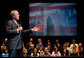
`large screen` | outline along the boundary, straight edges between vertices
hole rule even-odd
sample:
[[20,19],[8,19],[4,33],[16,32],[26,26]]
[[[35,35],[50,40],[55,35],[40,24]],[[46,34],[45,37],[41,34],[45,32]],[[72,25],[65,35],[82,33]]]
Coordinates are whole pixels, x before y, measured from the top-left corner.
[[32,32],[36,35],[34,36],[77,36],[77,14],[76,7],[76,3],[30,3],[29,6],[29,28],[33,28],[33,27],[37,26],[41,29],[40,30],[39,32]]

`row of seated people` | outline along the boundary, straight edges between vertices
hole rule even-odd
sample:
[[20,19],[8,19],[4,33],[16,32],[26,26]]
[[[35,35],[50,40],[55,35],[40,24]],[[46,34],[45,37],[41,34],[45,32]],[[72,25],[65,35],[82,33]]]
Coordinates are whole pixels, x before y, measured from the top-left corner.
[[[25,46],[25,42],[22,42],[22,52],[23,50],[22,55],[24,57],[30,57],[28,56],[33,57],[55,57],[68,56],[83,56],[83,44],[81,43],[76,43],[76,41],[77,40],[73,39],[71,45],[69,42],[65,42],[63,45],[63,46],[60,44],[58,39],[56,39],[55,44],[52,45],[50,40],[45,41],[47,42],[47,44],[43,44],[43,43],[42,39],[38,39],[38,43],[37,44],[33,43],[36,42],[32,39],[34,38],[30,38],[29,42],[28,43],[27,42]],[[6,37],[1,47],[1,51],[2,57],[6,57],[10,56],[9,55],[7,47],[7,44],[8,40]],[[5,55],[6,56],[4,56],[4,55]]]
[[[28,54],[28,56],[37,57],[35,56],[39,57],[38,56],[42,57],[47,56],[47,57],[51,56],[49,57],[63,56],[83,56],[83,44],[81,43],[77,44],[75,39],[73,39],[71,45],[69,42],[65,42],[62,47],[61,44],[60,45],[58,38],[56,41],[54,45],[52,47],[50,40],[46,41],[47,43],[48,44],[43,44],[42,40],[40,39],[38,39],[38,44],[35,45],[33,39],[34,38],[30,38],[29,44],[28,42],[26,46],[24,45],[24,41],[22,45],[23,47],[23,55],[25,58]],[[45,45],[46,45],[46,46],[45,47]]]

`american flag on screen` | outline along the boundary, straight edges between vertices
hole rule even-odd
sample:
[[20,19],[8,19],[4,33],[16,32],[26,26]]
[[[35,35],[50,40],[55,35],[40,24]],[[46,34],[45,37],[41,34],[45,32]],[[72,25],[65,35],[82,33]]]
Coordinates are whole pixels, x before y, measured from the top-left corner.
[[44,35],[45,36],[76,36],[77,34],[77,16],[76,18],[77,14],[76,9],[76,4],[74,3],[30,3],[29,6],[29,24],[30,28],[34,28],[32,27],[37,26],[40,28],[40,31],[36,33],[34,33],[38,36]]

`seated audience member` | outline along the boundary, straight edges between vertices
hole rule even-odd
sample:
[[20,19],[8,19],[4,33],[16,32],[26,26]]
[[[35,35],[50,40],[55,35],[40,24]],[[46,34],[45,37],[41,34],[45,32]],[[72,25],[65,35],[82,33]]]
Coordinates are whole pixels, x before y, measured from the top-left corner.
[[83,56],[83,47],[82,43],[79,43],[79,47],[78,50],[79,56]]
[[27,43],[27,46],[26,47],[28,51],[30,48],[30,44],[31,46],[32,42]]
[[49,52],[48,48],[46,47],[45,46],[44,51],[42,55],[42,56],[47,57],[51,56],[51,54]]
[[33,45],[33,37],[32,39],[31,37],[29,43],[30,41]]
[[54,45],[54,49],[56,47],[58,47],[58,51],[62,52],[62,49],[58,39],[57,39]]
[[59,43],[57,44],[58,50],[58,51],[62,52],[62,48],[60,44]]
[[50,40],[48,40],[47,45],[49,52],[52,53],[52,51],[51,48],[52,50]]
[[22,49],[25,49],[24,42],[22,42]]
[[69,56],[69,49],[68,51],[67,47],[65,43],[63,46],[63,55],[65,56]]
[[42,40],[40,39],[38,39],[38,42],[42,42]]
[[44,47],[42,43],[43,42],[38,42],[40,43],[36,45],[36,48],[39,49],[40,47]]
[[76,45],[72,45],[74,46],[70,49],[70,56],[78,56],[78,50],[76,49]]
[[31,55],[34,51],[34,44],[30,44],[30,49],[28,51],[28,55],[31,56]]
[[7,49],[4,50],[6,51],[2,53],[2,57],[9,57],[9,54]]
[[70,42],[67,42],[66,47],[68,51],[70,50],[69,43]]
[[7,47],[8,43],[7,45],[8,42],[8,38],[5,38],[4,42]]
[[73,45],[75,45],[77,50],[78,48],[78,44],[77,44],[75,39],[73,39],[72,41],[72,45],[71,43],[70,48],[73,48]]
[[63,47],[63,55],[66,56],[66,51],[67,53],[66,48],[66,44],[64,44]]
[[33,44],[33,38],[30,38],[29,43],[28,42],[26,48],[29,49],[30,49],[30,45]]
[[28,47],[29,45],[29,50],[30,48],[30,44],[31,46],[32,42],[29,42]]
[[27,53],[28,53],[26,48],[24,49],[23,50],[23,57],[27,57]]
[[69,52],[70,52],[69,42],[67,42],[66,47],[67,52],[66,53],[67,56],[70,56]]
[[38,51],[38,52],[40,55],[38,56],[42,56],[42,55],[44,51],[43,52],[43,47],[40,47]]
[[58,46],[59,41],[58,38],[55,42],[54,47]]
[[53,51],[51,56],[53,57],[57,57],[61,56],[61,53],[59,52],[57,47],[53,49],[55,50]]
[[1,52],[3,52],[6,48],[7,50],[7,47],[3,41],[3,44],[1,46]]
[[39,55],[38,50],[37,52],[37,48],[34,48],[34,52],[32,53],[31,54],[32,57],[38,57]]

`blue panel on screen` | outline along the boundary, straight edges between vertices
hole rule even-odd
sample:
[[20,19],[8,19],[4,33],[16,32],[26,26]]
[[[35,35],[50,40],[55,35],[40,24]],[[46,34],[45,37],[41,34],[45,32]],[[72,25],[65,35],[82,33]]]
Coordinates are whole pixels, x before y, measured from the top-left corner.
[[39,32],[34,32],[36,36],[77,36],[77,19],[76,4],[74,3],[30,3],[29,8],[30,6],[29,19],[29,24],[30,28],[34,28],[32,27],[37,26],[41,29],[40,30]]

